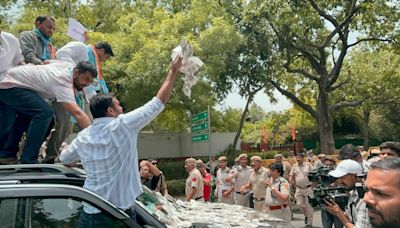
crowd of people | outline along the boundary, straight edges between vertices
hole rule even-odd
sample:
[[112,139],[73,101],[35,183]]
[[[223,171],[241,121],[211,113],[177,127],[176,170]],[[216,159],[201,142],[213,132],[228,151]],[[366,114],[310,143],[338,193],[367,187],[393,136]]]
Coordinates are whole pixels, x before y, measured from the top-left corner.
[[[362,157],[362,148],[349,144],[342,147],[337,158],[331,155],[319,154],[316,160],[308,158],[305,153],[299,153],[295,156],[296,162],[293,166],[284,160],[281,154],[274,155],[275,161],[267,167],[263,166],[261,156],[252,156],[248,164],[248,154],[242,154],[237,157],[233,166],[229,168],[226,156],[220,156],[217,160],[214,156],[205,164],[200,160],[189,158],[185,160],[185,169],[188,174],[185,191],[187,200],[206,201],[210,202],[211,196],[215,197],[214,202],[240,205],[246,207],[251,207],[257,210],[289,222],[292,218],[292,202],[304,213],[305,227],[312,227],[314,210],[310,203],[309,197],[315,194],[314,188],[318,187],[335,189],[340,188],[344,189],[348,198],[347,205],[341,208],[333,199],[323,199],[323,205],[320,205],[323,228],[362,227],[400,227],[400,221],[397,215],[400,210],[400,159],[400,142],[384,142],[378,147],[378,151],[371,152],[368,161]],[[318,173],[318,170],[322,170],[331,177],[331,181],[323,186],[309,179],[312,172]],[[385,173],[393,177],[392,182],[384,177]],[[211,192],[209,182],[215,178],[215,186],[211,183]],[[358,186],[366,190],[365,195]],[[216,169],[212,168],[212,164],[216,164]]]
[[[116,96],[109,90],[101,69],[101,64],[114,55],[111,46],[105,42],[100,42],[95,45],[73,42],[69,43],[57,50],[52,44],[52,38],[56,22],[51,16],[38,16],[35,21],[35,28],[31,31],[21,32],[19,39],[7,32],[0,31],[0,164],[22,164],[37,163],[40,149],[47,136],[49,137],[44,163],[53,163],[56,158],[66,166],[73,166],[80,161],[87,174],[83,188],[100,195],[128,214],[132,220],[137,220],[134,208],[136,198],[143,192],[140,172],[146,173],[145,169],[157,173],[146,184],[153,186],[159,184],[160,191],[167,193],[161,174],[150,161],[139,164],[143,170],[139,171],[137,144],[137,138],[140,130],[153,120],[164,108],[170,97],[178,73],[182,65],[182,57],[178,56],[172,61],[165,79],[154,98],[141,107],[125,114]],[[79,227],[98,227],[107,216],[103,216],[97,208],[85,204],[79,220]],[[80,131],[70,145],[63,143],[71,131],[72,123],[78,123]],[[26,131],[26,137],[22,155],[18,156],[19,142]]]
[[[39,151],[45,139],[49,136],[46,147],[44,163],[53,163],[55,158],[59,155],[59,148],[72,131],[73,123],[77,123],[81,129],[88,127],[91,123],[93,118],[89,109],[89,99],[98,93],[109,93],[101,68],[101,64],[114,55],[111,46],[106,42],[100,42],[95,45],[89,45],[79,42],[71,42],[58,49],[52,43],[52,36],[56,27],[56,22],[54,18],[47,16],[38,16],[35,21],[35,29],[21,32],[18,39],[10,33],[1,31],[1,41],[0,98],[0,128],[0,164],[27,163],[37,163]],[[24,145],[21,156],[17,156],[21,140]],[[24,132],[27,140],[22,140]],[[54,132],[50,134],[53,128]]]

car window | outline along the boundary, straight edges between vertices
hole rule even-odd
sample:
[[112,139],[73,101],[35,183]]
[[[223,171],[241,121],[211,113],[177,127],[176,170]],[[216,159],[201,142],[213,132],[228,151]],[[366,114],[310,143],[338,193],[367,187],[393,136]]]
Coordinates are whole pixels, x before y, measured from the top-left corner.
[[93,225],[92,227],[109,227],[113,228],[126,227],[124,223],[105,212],[92,215],[84,212],[82,201],[72,198],[42,198],[24,198],[2,199],[0,201],[0,220],[2,224],[1,227],[10,228],[28,227],[47,228],[49,227],[54,228],[87,227],[89,223]]

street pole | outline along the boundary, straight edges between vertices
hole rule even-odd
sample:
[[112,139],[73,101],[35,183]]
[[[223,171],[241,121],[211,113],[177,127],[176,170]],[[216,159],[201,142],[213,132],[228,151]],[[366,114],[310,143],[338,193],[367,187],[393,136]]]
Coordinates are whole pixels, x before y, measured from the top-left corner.
[[210,107],[208,104],[208,135],[209,151],[209,161],[211,161],[212,152],[211,143],[211,118]]
[[189,133],[190,147],[190,157],[192,157],[193,149],[193,143],[192,138],[193,134],[191,129],[192,127],[192,113],[193,112],[189,111],[189,131],[190,135]]

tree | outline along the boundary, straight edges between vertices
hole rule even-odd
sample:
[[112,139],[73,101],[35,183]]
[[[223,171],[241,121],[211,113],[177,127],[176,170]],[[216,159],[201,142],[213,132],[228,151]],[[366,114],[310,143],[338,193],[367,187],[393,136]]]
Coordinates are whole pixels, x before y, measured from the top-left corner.
[[[93,0],[89,1],[65,0],[58,1],[49,0],[45,3],[38,1],[5,1],[0,7],[18,4],[21,14],[13,20],[6,18],[14,23],[5,26],[16,35],[21,31],[34,29],[34,19],[39,15],[49,15],[55,17],[57,29],[53,36],[55,45],[60,47],[72,40],[66,34],[68,17],[72,16],[80,21],[89,31],[90,38],[89,43],[95,43],[99,41],[106,41],[111,44],[116,56],[106,63],[102,69],[111,90],[117,94],[125,106],[125,112],[140,106],[153,97],[163,80],[170,62],[171,50],[183,40],[187,40],[194,46],[195,54],[202,59],[205,65],[198,74],[199,82],[192,90],[192,97],[188,98],[181,93],[182,81],[178,79],[174,91],[174,95],[166,109],[159,117],[148,126],[147,130],[163,132],[167,131],[178,132],[188,130],[188,111],[194,114],[205,110],[209,106],[213,107],[216,103],[216,92],[211,88],[215,84],[212,79],[218,76],[225,67],[227,56],[235,51],[240,38],[231,22],[225,17],[225,13],[219,9],[217,2],[210,0],[190,0],[173,1],[169,0],[155,1],[117,1]],[[221,129],[232,129],[224,125]]]
[[[378,49],[373,49],[367,46],[368,47],[362,47],[352,52],[349,60],[344,69],[351,72],[353,76],[348,84],[344,85],[341,96],[349,96],[361,98],[362,97],[369,97],[363,104],[362,106],[345,113],[346,115],[355,117],[358,121],[363,134],[364,142],[364,148],[369,147],[369,136],[370,128],[369,126],[371,115],[375,112],[380,115],[386,113],[386,110],[389,110],[399,104],[399,96],[400,84],[398,83],[400,76],[400,68],[398,64],[400,57],[393,49],[387,47]],[[391,110],[392,115],[386,116],[390,118],[382,121],[390,121],[391,118],[397,116],[396,111]],[[384,125],[382,122],[380,125]]]
[[[302,1],[294,0],[253,0],[246,3],[242,15],[243,20],[252,25],[255,32],[248,34],[241,34],[262,43],[266,36],[271,40],[270,51],[274,59],[274,73],[267,72],[265,76],[274,87],[294,103],[309,113],[317,122],[320,135],[321,151],[325,153],[333,153],[335,148],[333,136],[332,113],[342,108],[360,105],[366,99],[336,99],[331,95],[349,81],[345,77],[352,77],[346,73],[340,73],[347,54],[351,48],[365,42],[388,42],[393,41],[395,29],[399,16],[398,1],[389,1],[379,0],[375,1],[357,0],[341,1],[327,0],[322,2],[313,0]],[[302,89],[298,86],[305,83],[314,85],[315,89],[312,93],[314,101],[310,103],[301,99],[298,94]],[[243,1],[223,1],[225,5],[233,6],[240,5]],[[351,38],[356,31],[360,34],[354,42]],[[239,17],[238,23],[242,23]]]
[[242,114],[242,110],[240,109],[228,108],[227,109],[220,111],[216,111],[211,113],[211,118],[212,122],[211,123],[212,131],[215,132],[236,132],[239,127],[239,122]]
[[[136,108],[152,97],[164,78],[170,61],[171,50],[185,38],[195,48],[195,54],[202,59],[205,65],[198,74],[199,82],[192,90],[191,98],[185,97],[181,91],[182,81],[178,80],[172,97],[166,111],[161,114],[158,119],[149,125],[147,129],[165,131],[169,129],[175,131],[186,131],[188,122],[186,118],[188,118],[187,111],[193,114],[206,110],[208,105],[212,107],[216,104],[215,93],[211,88],[213,83],[211,79],[219,74],[225,63],[228,54],[235,51],[234,47],[239,39],[232,25],[227,22],[214,1],[186,1],[182,1],[182,6],[173,1],[172,6],[170,1],[161,1],[156,4],[152,2],[142,2],[132,9],[130,13],[120,18],[117,23],[119,30],[113,34],[112,40],[119,40],[113,46],[118,54],[115,59],[118,64],[110,62],[110,72],[114,83],[117,87],[121,87],[118,92],[128,109]],[[177,116],[173,115],[176,111]]]

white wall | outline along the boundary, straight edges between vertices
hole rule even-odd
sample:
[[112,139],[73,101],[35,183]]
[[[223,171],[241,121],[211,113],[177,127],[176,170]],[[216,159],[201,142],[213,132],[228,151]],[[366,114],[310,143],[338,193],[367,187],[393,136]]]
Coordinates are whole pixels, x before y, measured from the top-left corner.
[[[233,142],[234,137],[236,133],[234,132],[230,132],[228,133],[212,133],[210,137],[211,147],[208,141],[192,143],[191,140],[191,133],[169,134],[163,134],[141,133],[139,137],[138,144],[139,158],[163,158],[199,156],[210,156],[210,146],[212,155],[217,154],[227,148],[227,146]],[[240,141],[238,143],[238,148],[239,150]]]
[[[209,146],[209,141],[191,143],[191,133],[183,133],[173,134],[167,133],[163,134],[143,133],[139,133],[138,144],[139,159],[150,158],[164,158],[185,157],[210,156],[210,147],[212,156],[213,155],[217,154],[226,149],[228,145],[232,143],[236,133],[234,132],[227,133],[212,133],[210,137],[211,146]],[[76,136],[76,134],[71,134],[67,140],[69,144]],[[236,149],[240,149],[240,138]]]

